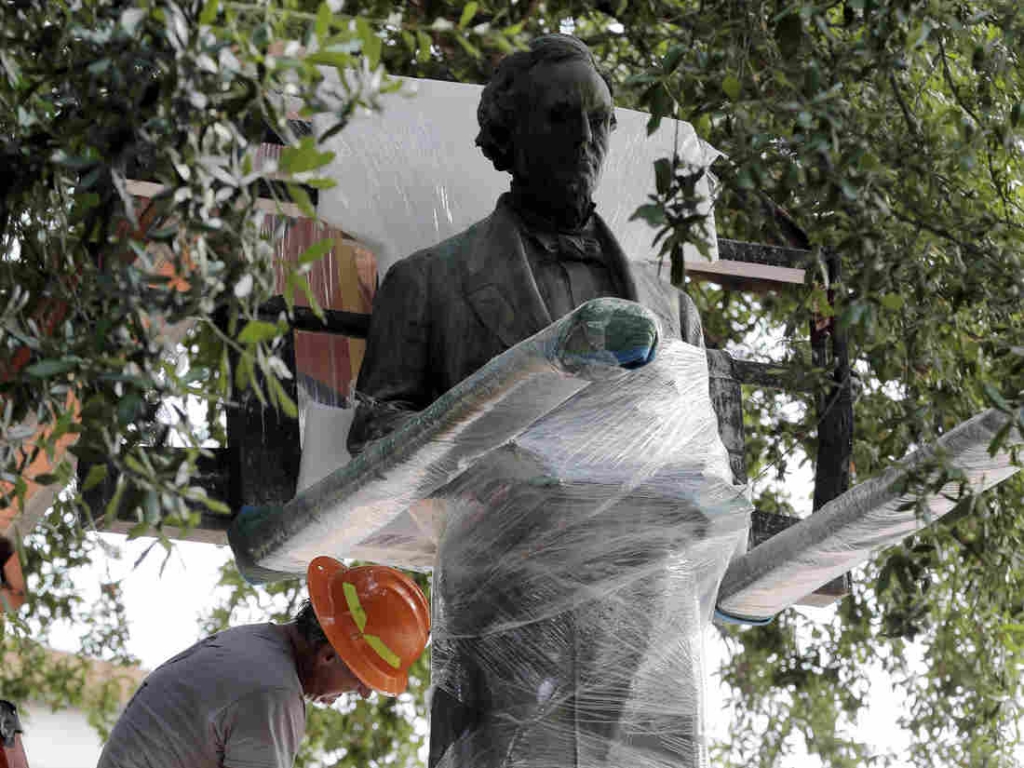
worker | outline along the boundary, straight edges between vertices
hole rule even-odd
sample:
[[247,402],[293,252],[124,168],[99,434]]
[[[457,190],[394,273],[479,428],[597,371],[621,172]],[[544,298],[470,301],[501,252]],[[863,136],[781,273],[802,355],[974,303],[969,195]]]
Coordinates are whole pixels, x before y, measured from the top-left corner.
[[4,536],[0,535],[0,612],[16,612],[24,602],[26,594],[24,576],[22,571],[17,549],[11,540]]
[[98,768],[286,768],[292,765],[306,727],[305,701],[329,705],[345,692],[357,692],[365,699],[372,691],[395,696],[407,689],[409,668],[423,652],[429,635],[429,607],[423,592],[410,578],[390,567],[373,565],[348,568],[330,557],[314,558],[307,572],[309,597],[291,623],[246,625],[217,633],[167,661],[147,677],[118,720],[101,755]]
[[15,705],[8,701],[0,700],[0,768],[28,768],[28,763],[21,737],[22,728]]

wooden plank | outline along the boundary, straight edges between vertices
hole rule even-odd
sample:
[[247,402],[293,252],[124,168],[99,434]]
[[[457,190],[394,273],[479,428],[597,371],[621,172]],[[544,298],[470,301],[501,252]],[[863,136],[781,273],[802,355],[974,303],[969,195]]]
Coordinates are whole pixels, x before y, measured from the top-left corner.
[[720,350],[707,350],[707,355],[709,374],[709,393],[718,421],[719,435],[729,454],[730,465],[736,483],[744,485],[747,481],[745,458],[745,442],[742,407],[742,394],[740,381],[734,375],[733,366],[734,360],[727,352]]
[[[370,314],[324,309],[322,321],[309,307],[294,306],[292,312],[292,328],[299,331],[336,334],[359,339],[367,338],[370,321]],[[274,320],[287,309],[283,297],[277,296],[264,303],[259,310],[261,316]]]
[[811,252],[800,249],[743,242],[718,237],[719,260],[713,262],[703,261],[686,261],[686,272],[692,279],[719,283],[739,290],[772,290],[788,286],[803,285],[805,281],[805,266],[812,258]]

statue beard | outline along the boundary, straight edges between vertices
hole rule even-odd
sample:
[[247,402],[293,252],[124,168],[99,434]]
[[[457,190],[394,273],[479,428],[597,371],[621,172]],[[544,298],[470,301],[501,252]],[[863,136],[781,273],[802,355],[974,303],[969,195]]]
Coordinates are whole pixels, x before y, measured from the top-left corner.
[[527,208],[532,213],[551,223],[554,229],[568,231],[578,230],[587,223],[593,207],[592,196],[596,184],[588,179],[575,179],[563,182],[547,177],[538,179],[534,183],[528,178],[514,177],[512,183],[512,193],[517,203]]

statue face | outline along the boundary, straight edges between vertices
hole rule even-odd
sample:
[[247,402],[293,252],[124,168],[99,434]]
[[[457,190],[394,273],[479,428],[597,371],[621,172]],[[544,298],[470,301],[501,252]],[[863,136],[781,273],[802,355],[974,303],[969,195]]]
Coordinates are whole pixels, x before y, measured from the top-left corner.
[[521,85],[525,109],[513,137],[514,157],[513,177],[539,196],[557,206],[568,204],[581,198],[588,202],[596,189],[607,148],[612,124],[614,106],[608,86],[588,62],[580,59],[538,64],[528,74],[529,81]]

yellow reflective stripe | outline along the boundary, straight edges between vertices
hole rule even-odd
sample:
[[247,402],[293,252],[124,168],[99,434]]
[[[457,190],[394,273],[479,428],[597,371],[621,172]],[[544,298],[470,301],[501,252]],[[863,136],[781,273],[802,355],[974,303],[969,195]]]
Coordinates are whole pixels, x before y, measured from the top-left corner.
[[[343,582],[343,590],[349,611],[359,631],[363,634],[367,621],[367,615],[360,602],[356,588],[352,583]],[[377,635],[362,634],[363,638],[372,649],[387,663],[397,670],[401,665],[400,657],[389,648]]]
[[360,632],[364,631],[367,620],[367,616],[365,611],[362,607],[355,587],[352,583],[344,582],[343,589],[348,609]]
[[378,655],[393,668],[398,669],[401,664],[400,658],[390,649],[386,645],[379,637],[374,635],[364,634],[363,638]]

